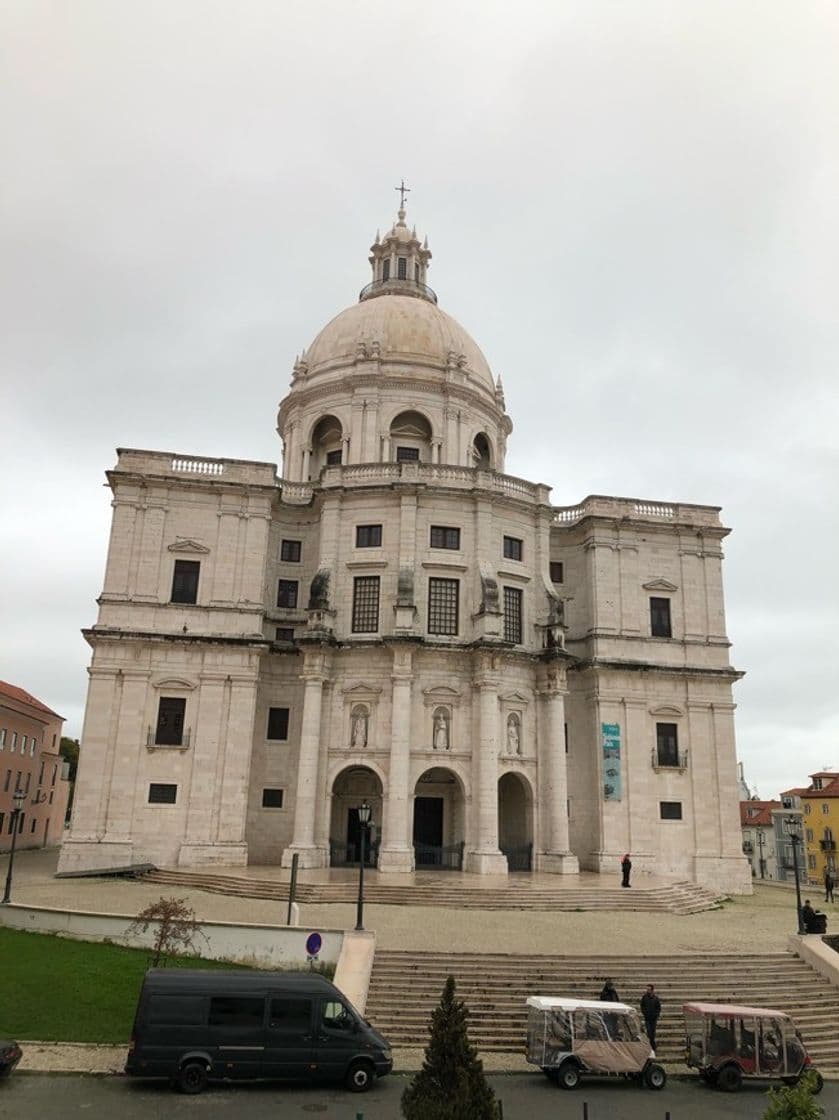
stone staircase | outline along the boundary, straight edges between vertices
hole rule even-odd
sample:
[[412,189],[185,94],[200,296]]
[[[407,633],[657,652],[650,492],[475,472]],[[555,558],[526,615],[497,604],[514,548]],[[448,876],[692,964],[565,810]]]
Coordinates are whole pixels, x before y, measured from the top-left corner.
[[[665,912],[684,915],[716,908],[720,903],[717,895],[691,882],[676,882],[651,888],[589,887],[533,883],[526,877],[514,877],[502,888],[469,887],[461,877],[449,877],[441,871],[436,881],[398,885],[377,883],[372,875],[365,883],[365,902],[369,904],[447,907],[458,909],[561,911],[626,911]],[[142,876],[143,881],[237,896],[281,901],[288,899],[288,883],[276,880],[200,872],[155,869]],[[352,878],[345,881],[297,883],[296,900],[302,904],[355,903],[358,885]]]
[[636,1006],[647,984],[654,983],[663,1005],[657,1040],[657,1053],[662,1062],[677,1065],[683,1062],[684,1038],[680,1006],[687,1001],[733,1002],[782,1010],[793,1015],[815,1064],[825,1073],[839,1074],[839,993],[801,960],[788,953],[727,955],[697,954],[635,957],[533,956],[496,954],[438,953],[380,950],[376,953],[365,1015],[395,1047],[425,1046],[432,1009],[437,1005],[447,975],[455,975],[458,996],[464,999],[470,1011],[470,1037],[481,1051],[524,1052],[526,1028],[525,999],[530,995],[571,996],[596,999],[607,975],[612,978],[623,1001]]

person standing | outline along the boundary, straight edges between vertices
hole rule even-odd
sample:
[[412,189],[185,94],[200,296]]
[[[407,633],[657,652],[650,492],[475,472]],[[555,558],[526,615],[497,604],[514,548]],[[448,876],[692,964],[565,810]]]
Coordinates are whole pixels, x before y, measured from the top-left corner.
[[657,1022],[661,1012],[661,1002],[655,991],[654,985],[650,984],[641,998],[640,1006],[651,1047],[655,1052],[656,1044],[656,1034]]
[[825,902],[834,902],[834,880],[830,868],[826,868],[824,874]]
[[621,862],[622,881],[621,885],[624,889],[630,887],[630,873],[631,875],[632,864],[629,853],[626,853]]
[[607,978],[599,995],[599,1000],[605,1002],[620,1002],[620,998],[615,988],[611,978]]

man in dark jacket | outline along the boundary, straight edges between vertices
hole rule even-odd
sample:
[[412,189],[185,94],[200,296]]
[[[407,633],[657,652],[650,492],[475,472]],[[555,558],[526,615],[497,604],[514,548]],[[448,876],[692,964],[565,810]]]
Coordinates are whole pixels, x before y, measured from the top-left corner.
[[656,1032],[657,1022],[661,1012],[661,1003],[659,998],[655,993],[654,985],[650,984],[641,998],[640,1006],[651,1047],[655,1051],[656,1043]]
[[610,1002],[620,1002],[620,998],[615,988],[611,978],[607,978],[601,991],[599,997],[599,1001]]

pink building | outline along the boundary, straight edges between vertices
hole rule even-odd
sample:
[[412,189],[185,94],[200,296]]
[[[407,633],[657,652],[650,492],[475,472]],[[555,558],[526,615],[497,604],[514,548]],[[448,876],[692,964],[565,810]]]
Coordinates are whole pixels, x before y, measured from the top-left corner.
[[20,687],[0,681],[0,851],[8,851],[11,846],[15,789],[22,789],[26,795],[23,811],[18,819],[17,848],[41,847],[61,842],[69,792],[66,764],[58,754],[64,719]]

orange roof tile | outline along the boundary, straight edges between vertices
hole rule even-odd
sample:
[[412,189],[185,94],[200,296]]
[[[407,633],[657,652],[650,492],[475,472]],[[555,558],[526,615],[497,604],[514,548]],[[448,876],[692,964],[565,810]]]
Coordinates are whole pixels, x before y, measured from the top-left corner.
[[0,681],[0,695],[4,695],[9,698],[28,705],[56,718],[63,719],[63,718],[25,690],[10,684],[8,682]]

